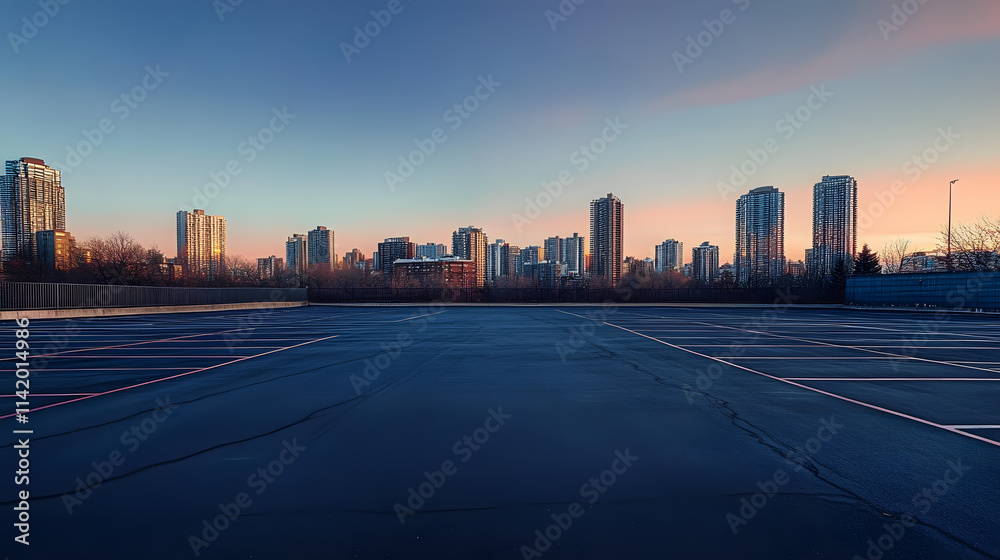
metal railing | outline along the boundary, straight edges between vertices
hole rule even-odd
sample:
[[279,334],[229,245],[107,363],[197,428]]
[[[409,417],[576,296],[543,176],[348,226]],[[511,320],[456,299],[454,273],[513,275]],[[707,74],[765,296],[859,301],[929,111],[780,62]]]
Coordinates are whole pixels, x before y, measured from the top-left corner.
[[843,304],[843,294],[835,291],[810,288],[752,288],[736,289],[714,288],[648,289],[608,288],[574,289],[542,288],[493,288],[489,287],[473,289],[409,288],[378,288],[309,288],[309,301],[317,303],[419,303],[436,301],[455,303],[578,303],[601,304],[606,302],[629,303],[694,303],[751,304],[797,303],[802,304]]
[[224,288],[132,286],[44,283],[0,283],[0,310],[20,311],[28,310],[71,309],[202,305],[269,302],[307,302],[307,290],[303,288],[269,288],[247,287]]
[[926,307],[952,309],[974,309],[994,311],[1000,310],[1000,272],[955,272],[951,273],[902,274],[859,276],[848,277],[846,301],[851,305],[874,307]]

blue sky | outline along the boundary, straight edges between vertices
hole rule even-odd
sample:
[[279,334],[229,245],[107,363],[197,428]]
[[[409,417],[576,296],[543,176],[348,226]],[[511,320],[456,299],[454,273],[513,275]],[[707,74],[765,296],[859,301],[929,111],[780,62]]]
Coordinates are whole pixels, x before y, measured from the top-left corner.
[[[626,253],[646,258],[663,239],[678,238],[690,247],[708,240],[721,246],[724,261],[732,252],[734,196],[718,187],[771,137],[779,144],[741,189],[773,184],[788,194],[788,257],[798,260],[809,242],[811,186],[826,174],[853,174],[860,182],[862,207],[875,205],[861,239],[879,247],[888,239],[907,236],[922,248],[933,248],[948,180],[961,177],[955,215],[961,220],[1000,214],[997,173],[1000,10],[995,2],[968,0],[810,2],[741,0],[665,2],[587,0],[557,19],[560,2],[436,1],[279,2],[222,0],[123,2],[70,0],[53,16],[39,16],[47,2],[8,0],[0,9],[5,37],[0,59],[9,72],[0,98],[4,111],[0,158],[38,157],[64,170],[69,228],[79,239],[123,230],[174,255],[174,212],[192,204],[228,218],[230,251],[250,258],[283,253],[285,237],[324,225],[336,230],[338,254],[357,247],[369,254],[383,237],[407,235],[419,242],[447,242],[453,229],[471,224],[484,227],[488,236],[525,246],[553,235],[588,234],[588,201],[613,191],[626,205]],[[445,137],[404,182],[390,187],[385,176],[439,128]],[[814,86],[831,92],[788,137],[777,124],[810,100]],[[574,179],[536,217],[525,222],[527,200],[546,202],[543,186],[565,171]],[[603,135],[609,119],[624,126],[584,170],[574,153]],[[950,127],[950,142],[918,176],[905,171],[904,162],[925,152]],[[343,50],[366,25],[379,33],[346,60]],[[478,91],[461,123],[449,110]],[[387,25],[372,23],[372,12],[397,10]],[[904,181],[906,192],[885,203],[895,181]],[[67,151],[81,145],[92,152],[76,161]],[[689,57],[680,71],[675,52]],[[23,17],[45,25],[25,28]],[[222,173],[234,161],[240,173]],[[98,135],[103,120],[110,133]]]

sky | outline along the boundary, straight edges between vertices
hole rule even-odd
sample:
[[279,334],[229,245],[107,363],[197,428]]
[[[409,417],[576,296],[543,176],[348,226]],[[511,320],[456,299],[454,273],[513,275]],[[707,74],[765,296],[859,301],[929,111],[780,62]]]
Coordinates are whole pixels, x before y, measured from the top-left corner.
[[957,178],[953,213],[957,222],[1000,216],[1000,135],[1000,3],[989,0],[696,1],[586,0],[166,1],[6,0],[0,7],[0,65],[7,70],[1,94],[0,159],[40,158],[63,172],[68,228],[78,240],[121,230],[174,256],[176,211],[197,208],[227,217],[228,253],[253,258],[283,254],[286,237],[324,225],[335,231],[338,255],[357,247],[370,256],[384,237],[409,236],[413,242],[450,243],[452,231],[471,224],[514,245],[540,245],[547,236],[589,235],[589,201],[613,193],[625,203],[625,255],[649,258],[664,239],[682,240],[687,251],[706,240],[719,246],[722,262],[733,255],[736,197],[755,187],[773,185],[786,193],[786,255],[798,261],[811,244],[811,187],[826,175],[852,175],[859,181],[860,241],[880,249],[888,240],[907,238],[917,250],[934,250],[948,217],[948,182]]

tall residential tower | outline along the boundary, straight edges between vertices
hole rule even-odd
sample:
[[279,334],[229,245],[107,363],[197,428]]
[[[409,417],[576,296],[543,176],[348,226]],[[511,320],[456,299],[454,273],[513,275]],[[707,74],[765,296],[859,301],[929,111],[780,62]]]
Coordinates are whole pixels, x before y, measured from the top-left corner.
[[42,231],[66,229],[65,195],[59,171],[47,166],[42,159],[24,157],[17,160],[6,161],[5,175],[0,176],[0,238],[2,245],[0,252],[0,261],[5,262],[17,261],[34,262],[37,256],[36,233]]
[[821,182],[814,185],[813,216],[813,245],[807,266],[810,274],[825,276],[832,274],[839,261],[844,261],[849,268],[857,251],[858,193],[857,180],[849,176],[824,176]]
[[610,285],[614,286],[618,284],[622,274],[623,252],[623,203],[610,192],[607,197],[592,201],[590,209],[590,230],[591,276],[605,278]]
[[736,246],[734,267],[737,280],[744,285],[754,285],[768,282],[773,278],[785,275],[784,231],[785,225],[785,194],[772,186],[768,186],[755,189],[740,197],[736,206]]
[[223,216],[206,215],[204,211],[196,209],[192,212],[181,211],[177,212],[177,253],[178,263],[182,265],[185,274],[205,275],[213,277],[222,270],[226,254],[226,220]]

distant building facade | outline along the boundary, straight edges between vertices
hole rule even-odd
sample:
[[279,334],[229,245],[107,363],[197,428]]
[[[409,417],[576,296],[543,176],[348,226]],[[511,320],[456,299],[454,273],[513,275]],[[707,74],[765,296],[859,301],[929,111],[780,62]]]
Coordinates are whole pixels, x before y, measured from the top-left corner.
[[398,286],[442,286],[450,288],[473,288],[477,286],[477,278],[476,263],[472,260],[449,257],[434,259],[423,257],[408,259],[399,259],[395,261],[393,269],[393,282]]
[[562,258],[560,259],[566,266],[565,275],[583,276],[587,273],[585,256],[586,250],[585,237],[575,232],[572,237],[567,237],[562,240]]
[[46,165],[43,159],[24,157],[6,162],[4,175],[0,176],[0,262],[32,262],[37,258],[36,233],[40,231],[66,231],[65,195],[60,172]]
[[655,247],[655,252],[654,267],[657,272],[682,271],[684,264],[683,243],[672,239],[668,239],[661,244]]
[[772,186],[754,189],[739,198],[736,208],[736,251],[734,265],[738,281],[743,285],[769,280],[784,275],[785,271],[785,194]]
[[308,271],[308,236],[301,234],[295,234],[286,240],[286,253],[285,262],[289,271],[299,276],[305,276]]
[[452,255],[459,259],[473,260],[477,266],[477,286],[483,286],[486,278],[487,252],[486,248],[488,243],[487,238],[482,229],[470,226],[461,228],[453,233],[452,250]]
[[365,256],[359,249],[355,248],[350,252],[346,253],[343,259],[343,266],[345,269],[360,268],[364,268],[366,259]]
[[177,212],[177,259],[187,275],[205,275],[212,278],[222,270],[226,255],[226,221],[224,217],[215,215],[206,215],[204,210],[195,209],[191,212],[181,211]]
[[336,269],[335,232],[323,226],[317,226],[317,228],[308,232],[308,236],[307,261],[309,266],[316,266],[328,270]]
[[858,182],[851,176],[824,176],[821,182],[814,185],[813,202],[813,247],[809,256],[812,260],[808,267],[812,274],[823,276],[831,275],[839,262],[843,260],[849,270],[857,250],[858,200]]
[[690,264],[691,271],[690,276],[694,282],[706,284],[710,284],[715,282],[719,273],[719,250],[718,246],[712,245],[708,242],[704,242],[692,250],[692,261]]
[[607,197],[592,201],[590,209],[590,252],[592,260],[590,270],[591,276],[605,278],[610,285],[617,285],[622,276],[623,251],[624,211],[622,201],[609,192]]
[[257,259],[258,273],[261,278],[275,278],[281,275],[284,269],[284,260],[273,255],[269,256],[269,257]]
[[40,269],[46,272],[66,271],[77,266],[77,246],[74,238],[70,233],[63,230],[46,230],[36,232],[36,244],[37,262]]
[[447,245],[441,244],[427,243],[427,244],[416,245],[416,257],[424,257],[432,259],[438,259],[450,255]]
[[411,242],[409,237],[396,237],[394,238],[386,238],[385,241],[378,244],[378,250],[377,254],[378,268],[384,276],[391,278],[393,274],[394,261],[402,259],[414,259],[416,247],[415,243]]

